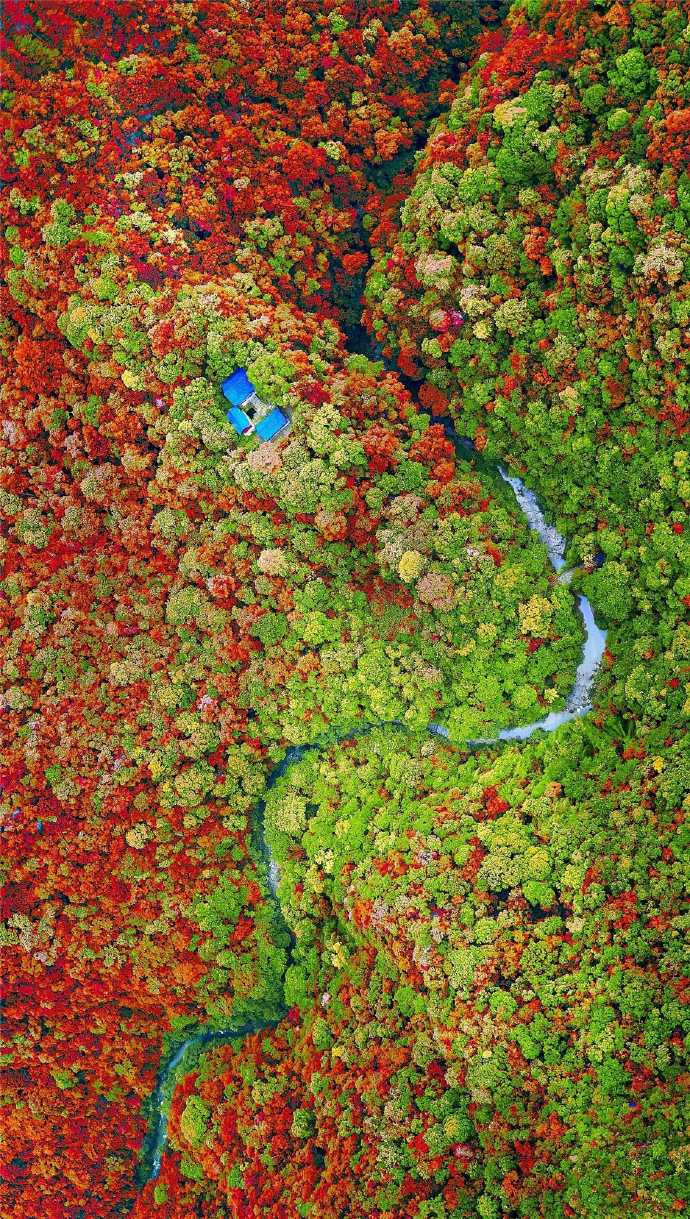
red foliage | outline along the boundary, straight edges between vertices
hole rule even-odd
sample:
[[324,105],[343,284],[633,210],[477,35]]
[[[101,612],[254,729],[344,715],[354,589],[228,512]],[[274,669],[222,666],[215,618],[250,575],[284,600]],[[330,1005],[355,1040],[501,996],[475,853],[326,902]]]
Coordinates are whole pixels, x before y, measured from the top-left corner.
[[364,451],[368,458],[368,465],[370,472],[383,472],[395,465],[395,453],[399,447],[399,443],[396,437],[381,425],[376,424],[366,432],[363,441]]

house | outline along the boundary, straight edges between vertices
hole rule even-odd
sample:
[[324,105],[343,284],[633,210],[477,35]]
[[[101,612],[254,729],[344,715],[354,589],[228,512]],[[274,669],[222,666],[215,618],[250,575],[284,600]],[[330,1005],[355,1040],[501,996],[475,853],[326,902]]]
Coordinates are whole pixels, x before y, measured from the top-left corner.
[[245,369],[238,369],[222,383],[221,388],[223,395],[231,404],[225,416],[239,435],[255,434],[263,441],[281,438],[289,433],[291,426],[291,417],[285,410],[263,402],[256,393],[254,385],[249,379]]

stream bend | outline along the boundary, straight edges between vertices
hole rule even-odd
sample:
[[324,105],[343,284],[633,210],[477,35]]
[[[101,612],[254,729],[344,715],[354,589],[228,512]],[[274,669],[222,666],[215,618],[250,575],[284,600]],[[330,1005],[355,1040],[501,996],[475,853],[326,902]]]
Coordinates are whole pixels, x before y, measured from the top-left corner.
[[[537,731],[552,732],[562,725],[587,713],[591,708],[591,696],[595,680],[605,649],[606,631],[596,625],[590,603],[584,595],[575,597],[584,624],[585,638],[582,657],[577,669],[574,684],[563,711],[550,713],[542,719],[531,724],[502,730],[497,737],[470,739],[461,743],[480,747],[508,740],[525,741]],[[166,1102],[166,1084],[188,1049],[195,1045],[239,1039],[252,1033],[276,1027],[279,1021],[255,1021],[237,1028],[200,1033],[182,1043],[160,1072],[153,1098],[154,1113],[158,1115],[155,1138],[151,1152],[151,1171],[147,1179],[154,1180],[159,1176],[162,1156],[167,1140],[169,1106]],[[565,566],[566,539],[546,522],[536,494],[498,464],[497,470],[503,480],[510,486],[530,528],[544,545],[553,568],[560,573]],[[290,747],[281,762],[271,770],[267,783],[268,789],[309,751],[326,749],[350,739],[365,735],[374,727],[397,726],[393,724],[370,724],[326,741]],[[266,864],[268,887],[276,902],[280,873],[265,836],[263,815],[265,804],[261,799],[257,804],[258,844]],[[442,420],[446,434],[460,447],[475,451],[472,441],[458,435],[450,422]],[[442,725],[431,723],[426,726],[429,732],[447,739],[450,731]],[[568,583],[569,572],[561,574],[561,582]]]

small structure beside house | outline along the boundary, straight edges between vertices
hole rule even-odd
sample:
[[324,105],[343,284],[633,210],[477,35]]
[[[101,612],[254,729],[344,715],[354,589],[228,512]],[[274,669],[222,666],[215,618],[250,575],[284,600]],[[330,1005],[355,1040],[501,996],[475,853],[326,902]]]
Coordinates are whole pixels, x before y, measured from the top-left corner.
[[256,393],[254,385],[249,379],[245,369],[238,369],[222,383],[221,388],[223,394],[231,405],[225,416],[239,435],[250,435],[254,433],[263,441],[278,439],[288,434],[291,427],[291,418],[287,411],[262,401]]

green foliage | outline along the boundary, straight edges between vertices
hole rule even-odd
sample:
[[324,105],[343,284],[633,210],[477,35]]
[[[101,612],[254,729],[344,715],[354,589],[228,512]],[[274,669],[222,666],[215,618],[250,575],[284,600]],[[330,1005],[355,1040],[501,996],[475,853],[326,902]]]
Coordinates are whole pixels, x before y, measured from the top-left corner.
[[[360,91],[387,58],[417,66],[432,90],[442,70],[424,48],[442,26],[454,47],[474,12],[456,0],[401,8],[411,18],[401,37],[389,5],[360,30],[350,7],[291,13],[302,65],[290,79],[325,90],[347,64],[338,99],[297,117],[326,173],[313,190],[289,135],[268,136],[273,46],[249,81],[238,68],[236,31],[191,29],[171,52],[194,85],[195,106],[169,112],[176,140],[165,152],[161,113],[117,182],[126,200],[117,220],[94,204],[81,222],[76,203],[10,190],[7,279],[18,317],[5,323],[6,342],[35,353],[51,310],[74,352],[58,353],[59,409],[41,381],[6,428],[12,447],[31,433],[21,471],[1,495],[12,541],[6,707],[22,749],[17,801],[35,768],[40,810],[90,804],[97,815],[77,845],[78,882],[95,891],[93,843],[104,805],[118,810],[99,844],[131,906],[124,932],[107,939],[107,912],[64,897],[75,871],[59,863],[60,935],[70,919],[90,934],[73,955],[87,995],[98,954],[175,1039],[202,1013],[216,1029],[281,1020],[277,1030],[182,1060],[170,1131],[177,1161],[141,1204],[201,1212],[415,1214],[432,1219],[672,1214],[690,1202],[687,1182],[689,733],[690,589],[687,359],[690,192],[684,152],[689,36],[684,13],[670,2],[567,9],[545,0],[515,4],[502,33],[486,37],[446,116],[436,122],[408,180],[392,155],[376,189],[357,166],[383,163],[388,137],[406,158],[430,104],[401,85],[394,117]],[[216,185],[227,191],[210,243],[201,234],[215,190],[200,190],[192,145],[210,156],[211,140],[176,137],[239,76],[265,162],[289,181],[290,223],[247,173],[232,179],[246,133],[221,99],[209,130],[226,156]],[[495,742],[498,731],[563,709],[583,642],[573,592],[585,592],[610,634],[591,714],[521,745]],[[367,319],[383,361],[346,353],[335,322],[285,306],[289,292],[361,291],[358,246],[363,205],[374,252]],[[4,933],[53,993],[36,1007],[45,1023],[56,996],[49,883],[26,878],[43,856],[16,861],[20,904]],[[219,381],[245,367],[262,397],[291,409],[290,440],[264,445],[229,428]],[[79,110],[72,145],[52,146],[39,109],[12,156],[22,183],[92,155],[102,124]],[[559,581],[496,474],[499,459],[537,488],[568,545],[573,588]],[[419,397],[476,439],[477,453],[466,463],[385,366],[426,381]],[[86,69],[133,92],[148,91],[148,53]],[[98,1095],[113,1104],[134,1077],[133,1062],[112,1066],[106,1039]],[[56,66],[42,37],[14,37],[33,77]],[[34,1054],[66,1106],[82,1080]],[[374,143],[350,165],[349,106]],[[192,274],[154,288],[185,252]],[[30,836],[5,803],[7,842]],[[101,105],[109,91],[90,80],[85,91]],[[84,717],[56,711],[67,692]],[[33,1034],[30,1019],[16,1037],[16,1054]],[[306,746],[282,773],[286,747]],[[31,241],[20,219],[39,213]],[[23,1185],[27,1160],[8,1163]],[[75,622],[84,652],[70,653]]]
[[266,613],[261,616],[252,628],[252,633],[266,645],[275,644],[286,635],[288,627],[287,619],[284,614],[276,613]]
[[180,1122],[180,1128],[183,1136],[190,1145],[194,1147],[200,1146],[204,1139],[206,1133],[208,1121],[211,1112],[209,1107],[197,1096],[192,1095],[186,1102]]
[[42,233],[43,238],[48,244],[59,248],[67,244],[73,239],[81,234],[82,226],[76,219],[75,207],[65,200],[58,199],[51,206],[51,223],[43,228]]

